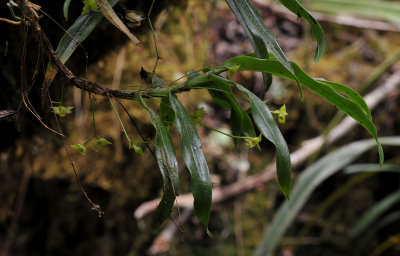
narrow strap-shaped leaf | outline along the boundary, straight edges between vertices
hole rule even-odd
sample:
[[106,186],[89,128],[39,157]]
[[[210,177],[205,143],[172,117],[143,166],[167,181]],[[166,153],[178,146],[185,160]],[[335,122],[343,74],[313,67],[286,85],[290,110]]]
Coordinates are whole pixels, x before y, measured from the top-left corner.
[[175,114],[172,108],[168,97],[164,97],[161,99],[160,106],[160,115],[161,119],[166,127],[169,129],[172,125],[175,119]]
[[[246,24],[246,29],[250,30],[253,39],[257,37],[261,39],[268,47],[285,68],[294,74],[293,69],[290,62],[286,57],[277,43],[275,36],[267,29],[260,15],[256,9],[252,5],[248,0],[227,0],[227,2],[231,8],[233,7],[235,8],[231,10],[235,13],[236,17],[242,17],[240,21],[238,18],[239,22],[242,20],[241,24],[244,23]],[[258,46],[260,41],[256,41],[253,43],[257,43]],[[266,53],[264,51],[263,55]],[[257,49],[260,50],[261,48]]]
[[196,129],[189,115],[176,97],[176,96],[171,93],[169,95],[169,99],[176,116],[176,121],[177,127],[181,135],[181,143],[183,158],[191,174],[191,185],[194,198],[194,210],[197,217],[207,230],[208,234],[208,224],[211,210],[212,196],[212,186],[207,162],[203,152],[201,142]]
[[364,141],[357,141],[342,147],[328,154],[302,171],[294,185],[292,191],[292,196],[291,200],[285,201],[276,212],[268,229],[260,244],[254,254],[256,256],[272,255],[276,249],[282,237],[293,221],[316,187],[317,187],[328,178],[356,159],[360,155],[375,145],[373,140],[366,140]]
[[[365,108],[366,103],[360,103],[360,98],[356,96],[356,92],[349,88],[344,91],[344,85],[338,86],[337,83],[328,85],[326,81],[320,82],[307,75],[297,64],[293,63],[292,64],[294,70],[295,76],[288,72],[282,64],[275,60],[264,60],[247,56],[241,56],[230,59],[224,63],[224,66],[240,65],[239,70],[243,70],[264,71],[269,72],[276,76],[288,78],[294,80],[298,79],[299,82],[324,98],[329,102],[345,113],[350,116],[363,126],[375,139],[377,144],[381,165],[383,164],[384,158],[383,150],[378,140],[376,128],[369,115],[369,110],[367,114]],[[337,92],[343,93],[345,92],[349,97],[348,99]],[[333,89],[339,89],[338,92]]]
[[[56,53],[62,63],[65,63],[70,57],[76,49],[80,43],[82,43],[90,34],[101,20],[104,16],[100,13],[94,12],[90,12],[79,16],[67,31],[61,39],[56,49]],[[47,66],[45,77],[43,85],[43,94],[46,95],[48,90],[58,71],[56,67],[50,62]],[[110,0],[109,2],[112,7],[120,0]]]
[[221,81],[218,76],[210,75],[210,79],[214,84],[215,88],[209,88],[214,85],[208,84],[209,92],[216,101],[219,104],[223,107],[220,103],[226,104],[229,106],[228,110],[231,110],[231,114],[230,118],[232,133],[236,136],[240,136],[242,132],[246,135],[250,137],[256,137],[256,135],[253,124],[249,116],[242,108],[235,98],[230,86],[231,85]]
[[354,102],[359,105],[359,107],[363,110],[365,114],[368,118],[372,119],[372,115],[368,106],[362,97],[359,93],[344,85],[339,83],[329,81],[322,79],[315,79],[318,81],[326,84],[330,86],[335,90],[345,95],[349,98]]
[[325,51],[326,46],[326,42],[323,30],[321,26],[315,18],[306,10],[300,4],[297,0],[279,0],[282,4],[299,17],[301,17],[308,21],[311,26],[312,32],[313,37],[316,39],[317,43],[317,48],[315,52],[314,61],[314,63],[318,62],[322,57]]
[[276,161],[278,181],[283,194],[288,198],[290,194],[291,178],[291,167],[290,154],[286,143],[272,115],[264,102],[259,99],[256,95],[242,86],[219,76],[214,75],[210,75],[210,79],[221,88],[232,85],[234,85],[240,90],[247,94],[250,100],[252,117],[256,125],[264,137],[274,144],[277,150],[277,161]]
[[155,141],[156,147],[155,153],[158,165],[162,175],[164,184],[163,191],[164,192],[160,202],[156,209],[153,221],[153,226],[158,228],[170,214],[176,197],[179,183],[178,169],[178,165],[173,144],[167,129],[160,118],[144,101],[139,94],[139,99],[141,103],[150,113],[150,119],[157,132]]
[[[239,22],[246,34],[254,50],[257,57],[261,59],[267,59],[269,58],[268,51],[262,39],[249,28],[248,20],[247,20],[243,17],[241,12],[238,7],[238,0],[226,0],[227,3]],[[265,93],[269,88],[272,82],[272,76],[270,73],[262,72],[263,76],[264,86],[263,94],[261,96],[263,97]]]
[[277,125],[274,120],[272,115],[264,102],[259,99],[256,95],[239,84],[235,84],[240,90],[246,93],[249,97],[251,105],[251,112],[255,123],[257,127],[266,139],[267,139],[275,145],[277,152],[277,158],[276,162],[277,174],[279,185],[284,195],[289,198],[290,194],[291,184],[291,165],[290,154],[286,142]]
[[71,1],[72,0],[65,0],[63,6],[63,14],[65,19],[68,20],[68,16],[69,8]]
[[135,44],[139,44],[139,41],[130,31],[127,27],[118,16],[113,9],[108,0],[95,0],[97,5],[98,6],[100,11],[104,16],[105,18],[122,32],[127,35],[130,40]]
[[363,232],[375,221],[386,211],[400,200],[400,190],[398,190],[387,196],[376,204],[370,209],[359,219],[350,232],[351,236],[357,236]]

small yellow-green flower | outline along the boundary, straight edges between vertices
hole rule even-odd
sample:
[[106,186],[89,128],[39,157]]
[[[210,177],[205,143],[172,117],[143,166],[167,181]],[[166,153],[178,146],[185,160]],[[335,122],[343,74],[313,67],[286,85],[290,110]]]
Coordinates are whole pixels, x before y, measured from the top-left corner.
[[271,111],[271,113],[277,115],[278,121],[281,124],[285,124],[286,118],[286,116],[289,114],[286,112],[286,108],[285,103],[279,110]]
[[82,13],[80,14],[84,14],[89,13],[89,11],[99,12],[99,10],[95,0],[83,0],[84,6],[82,10]]
[[227,67],[228,69],[227,75],[228,79],[231,79],[238,70],[239,70],[240,66],[241,65],[235,65],[237,64],[233,65],[229,67]]
[[262,134],[261,134],[257,137],[251,137],[245,138],[245,142],[246,141],[248,146],[251,147],[251,148],[256,146],[261,142],[262,138]]

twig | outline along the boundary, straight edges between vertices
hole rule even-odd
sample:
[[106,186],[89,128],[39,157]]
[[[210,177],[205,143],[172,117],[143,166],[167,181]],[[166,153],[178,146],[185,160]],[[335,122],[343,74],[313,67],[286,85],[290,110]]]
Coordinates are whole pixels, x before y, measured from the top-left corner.
[[[276,168],[275,163],[270,163],[261,173],[247,177],[242,181],[238,182],[219,188],[214,188],[212,192],[212,200],[213,204],[219,203],[230,198],[253,190],[269,180],[276,178]],[[400,86],[400,71],[391,75],[384,84],[365,96],[365,101],[371,110],[375,108],[377,104],[386,98],[392,91]],[[291,157],[291,165],[293,168],[300,165],[311,155],[318,151],[324,142],[324,137],[321,135],[314,138],[304,141],[301,147],[290,155]],[[342,122],[333,129],[331,131],[327,136],[327,145],[332,144],[345,135],[347,131],[356,126],[357,122],[347,116]],[[155,210],[161,198],[158,198],[141,204],[134,212],[134,216],[139,219],[152,212]],[[179,207],[193,209],[193,198],[192,194],[179,195]]]
[[160,56],[157,44],[157,40],[156,39],[155,34],[152,23],[150,18],[151,12],[153,8],[153,6],[155,2],[155,0],[153,0],[147,15],[147,17],[152,34],[154,42],[156,53],[156,61],[153,70],[153,74],[156,70],[159,59],[163,58]]
[[[52,129],[43,122],[42,119],[37,113],[31,104],[28,98],[28,97],[25,96],[25,93],[23,93],[22,96],[22,101],[28,111],[32,113],[32,114],[43,126],[44,127],[54,133],[62,137],[64,137],[64,135],[63,134],[56,131]],[[28,107],[28,105],[26,101],[28,101],[29,105]],[[31,108],[32,106],[32,110]]]
[[[65,135],[62,136],[62,137],[64,148],[70,161],[76,180],[79,186],[81,191],[88,202],[92,205],[92,209],[96,211],[97,211],[99,219],[102,215],[105,212],[101,210],[101,206],[98,204],[94,203],[88,195],[81,182],[77,173],[75,166],[75,164],[69,151],[67,145]],[[63,132],[60,124],[56,114],[54,112],[54,116],[58,127],[61,134],[63,134]],[[48,97],[50,104],[52,104],[52,100],[49,91],[48,93]]]
[[[165,252],[169,250],[170,244],[171,241],[174,236],[178,230],[176,225],[175,223],[178,219],[178,218],[173,221],[173,222],[169,223],[167,227],[156,237],[148,251],[149,255],[157,255]],[[192,210],[190,209],[185,209],[182,213],[180,217],[181,222],[186,222],[192,214]]]

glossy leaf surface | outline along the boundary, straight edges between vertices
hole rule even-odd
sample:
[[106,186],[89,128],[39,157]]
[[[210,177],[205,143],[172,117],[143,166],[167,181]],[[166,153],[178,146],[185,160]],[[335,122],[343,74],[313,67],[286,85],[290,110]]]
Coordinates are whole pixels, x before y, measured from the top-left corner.
[[178,165],[173,144],[166,127],[160,118],[144,101],[142,97],[138,97],[141,103],[150,113],[150,120],[156,130],[156,141],[155,139],[156,148],[155,153],[158,165],[163,178],[163,195],[156,209],[153,221],[153,226],[158,228],[170,214],[176,197],[179,183],[178,169]]
[[211,211],[212,189],[211,181],[208,167],[206,159],[202,149],[202,145],[196,129],[190,116],[178,100],[175,95],[169,93],[169,99],[172,107],[175,113],[177,127],[181,135],[181,143],[183,158],[191,174],[191,185],[194,198],[194,210],[196,215],[200,221],[208,231],[208,223]]
[[[377,133],[375,126],[371,119],[369,110],[366,110],[366,104],[361,97],[357,97],[358,93],[348,87],[344,90],[345,85],[340,85],[337,83],[331,83],[326,81],[321,82],[308,76],[297,64],[292,63],[294,70],[295,76],[288,72],[283,65],[276,60],[264,60],[248,56],[241,56],[230,59],[224,63],[225,66],[240,65],[239,70],[265,71],[271,73],[276,76],[281,77],[288,78],[296,81],[296,77],[299,82],[324,98],[329,102],[345,113],[350,116],[363,126],[375,139],[377,144],[380,160],[380,164],[383,164],[384,157],[383,150],[378,140]],[[345,92],[350,95],[348,98],[339,94]]]

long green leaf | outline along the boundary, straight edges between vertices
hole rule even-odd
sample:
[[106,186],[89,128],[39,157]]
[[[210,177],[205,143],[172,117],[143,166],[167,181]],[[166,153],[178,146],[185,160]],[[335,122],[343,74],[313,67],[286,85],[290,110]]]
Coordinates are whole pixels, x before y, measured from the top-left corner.
[[359,240],[359,242],[355,250],[354,255],[362,255],[362,252],[367,250],[365,249],[368,248],[368,244],[371,238],[375,236],[382,228],[400,219],[400,211],[396,211],[389,214],[381,219],[375,224],[373,224],[363,236]]
[[295,0],[279,0],[282,4],[299,17],[301,17],[308,21],[311,26],[312,32],[313,37],[316,39],[317,43],[317,48],[315,52],[314,61],[314,63],[318,62],[322,57],[325,51],[326,46],[326,42],[323,30],[321,26],[316,19]]
[[[240,21],[238,22],[245,23],[244,29],[249,31],[251,35],[249,38],[251,40],[255,38],[259,38],[253,43],[258,45],[260,44],[259,39],[261,39],[268,47],[276,57],[288,71],[294,74],[293,69],[290,62],[286,57],[277,43],[275,37],[266,27],[259,13],[248,0],[227,0],[227,2],[231,8],[233,7],[232,11],[235,13],[236,17],[242,17],[237,19]],[[266,57],[264,52],[262,52],[263,57]],[[262,48],[257,47],[258,51]]]
[[[257,137],[250,117],[242,108],[235,98],[229,83],[224,82],[226,81],[221,82],[220,78],[217,76],[211,74],[210,79],[213,83],[208,84],[206,87],[213,98],[219,105],[228,110],[231,110],[230,122],[233,135],[240,136],[242,132],[246,135],[250,137]],[[235,139],[235,143],[237,142]]]
[[173,110],[169,101],[168,97],[164,97],[161,99],[160,106],[160,115],[161,119],[166,127],[169,129],[172,125],[175,119],[175,114]]
[[275,145],[277,152],[277,158],[276,162],[277,174],[279,185],[284,195],[289,198],[290,194],[291,184],[291,165],[290,154],[286,142],[283,137],[277,125],[274,120],[272,115],[264,102],[260,100],[257,96],[242,86],[238,84],[236,84],[237,87],[248,95],[250,99],[251,107],[251,112],[255,123],[257,127],[266,139],[267,139]]
[[[342,147],[325,156],[304,170],[299,176],[291,192],[291,200],[285,201],[277,211],[267,231],[254,255],[259,256],[272,254],[275,250],[280,240],[295,218],[309,197],[315,189],[317,187],[329,177],[334,174],[353,161],[360,155],[374,146],[375,141],[371,140],[365,140],[352,143]],[[395,145],[400,146],[400,137],[388,137],[379,139],[383,145]]]
[[[245,18],[240,10],[240,3],[239,5],[240,0],[226,0],[227,3],[239,22],[246,34],[254,50],[257,57],[261,59],[269,59],[268,51],[262,39],[255,33],[250,28],[251,24],[249,24],[247,19]],[[264,90],[261,96],[263,97],[265,93],[269,88],[272,82],[272,75],[269,73],[263,72]]]
[[156,130],[156,141],[155,139],[156,148],[155,153],[158,165],[162,175],[164,184],[163,189],[163,195],[159,204],[156,209],[153,221],[153,226],[158,228],[170,214],[178,191],[179,180],[178,171],[178,165],[173,144],[166,127],[160,118],[143,100],[139,94],[139,99],[142,105],[149,111],[151,123],[152,123]]
[[63,14],[65,19],[68,20],[68,16],[69,8],[71,1],[72,0],[65,0],[63,6]]
[[221,88],[232,85],[234,85],[249,96],[253,119],[257,127],[266,139],[273,143],[275,145],[277,152],[277,159],[276,164],[277,170],[278,182],[283,193],[288,199],[290,195],[291,181],[291,167],[290,154],[286,143],[277,125],[274,120],[272,115],[264,102],[260,100],[257,96],[242,86],[231,81],[215,75],[210,75],[210,80],[212,81]]
[[311,11],[326,13],[336,15],[341,14],[345,14],[354,16],[363,17],[369,19],[377,19],[386,20],[395,23],[400,24],[400,16],[398,15],[400,11],[400,6],[399,2],[391,1],[387,1],[365,0],[361,1],[345,0],[313,0],[311,1],[307,1],[307,6]]
[[361,172],[392,172],[399,173],[400,171],[400,166],[397,165],[385,164],[381,166],[377,164],[357,164],[353,165],[347,166],[344,172],[347,174],[353,174]]
[[354,226],[349,234],[353,237],[357,236],[363,232],[375,221],[384,213],[391,207],[400,200],[400,190],[397,190],[399,191],[394,192],[386,197],[376,204],[361,217]]
[[326,84],[330,86],[335,90],[340,93],[344,94],[345,96],[349,98],[355,103],[359,105],[360,109],[362,109],[365,115],[370,119],[372,119],[372,115],[368,107],[368,106],[362,97],[359,93],[344,85],[339,83],[323,80],[325,79],[315,79],[318,81]]
[[197,217],[207,230],[208,234],[208,223],[211,211],[212,195],[212,188],[209,170],[205,156],[202,149],[202,145],[196,129],[189,115],[176,97],[170,92],[169,99],[172,107],[175,113],[177,127],[181,135],[181,143],[183,158],[191,174],[191,181],[192,191],[194,198],[194,210]]
[[[375,139],[377,144],[381,166],[383,163],[384,157],[383,150],[378,140],[376,128],[370,117],[363,106],[365,103],[360,103],[361,99],[351,95],[356,95],[358,94],[349,87],[346,91],[351,97],[347,98],[338,93],[339,92],[343,93],[345,90],[343,89],[344,85],[340,87],[337,86],[338,84],[333,83],[328,86],[327,81],[321,82],[314,79],[309,76],[296,64],[292,62],[295,75],[294,75],[287,71],[285,67],[279,62],[275,60],[264,60],[248,56],[241,56],[229,59],[229,60],[223,64],[226,66],[240,65],[239,70],[248,70],[269,72],[276,76],[288,78],[296,81],[296,77],[299,82],[324,98],[329,102],[345,113],[350,116],[363,126]],[[334,88],[339,89],[337,93]]]
[[[96,12],[91,12],[79,16],[67,31],[61,39],[56,49],[56,53],[60,59],[61,62],[64,63],[69,59],[80,43],[82,43],[90,34],[101,20],[104,16],[100,13]],[[45,74],[45,78],[43,86],[43,93],[47,93],[47,91],[55,77],[58,72],[57,68],[50,62],[47,66]],[[110,0],[110,5],[114,6],[120,0]]]

